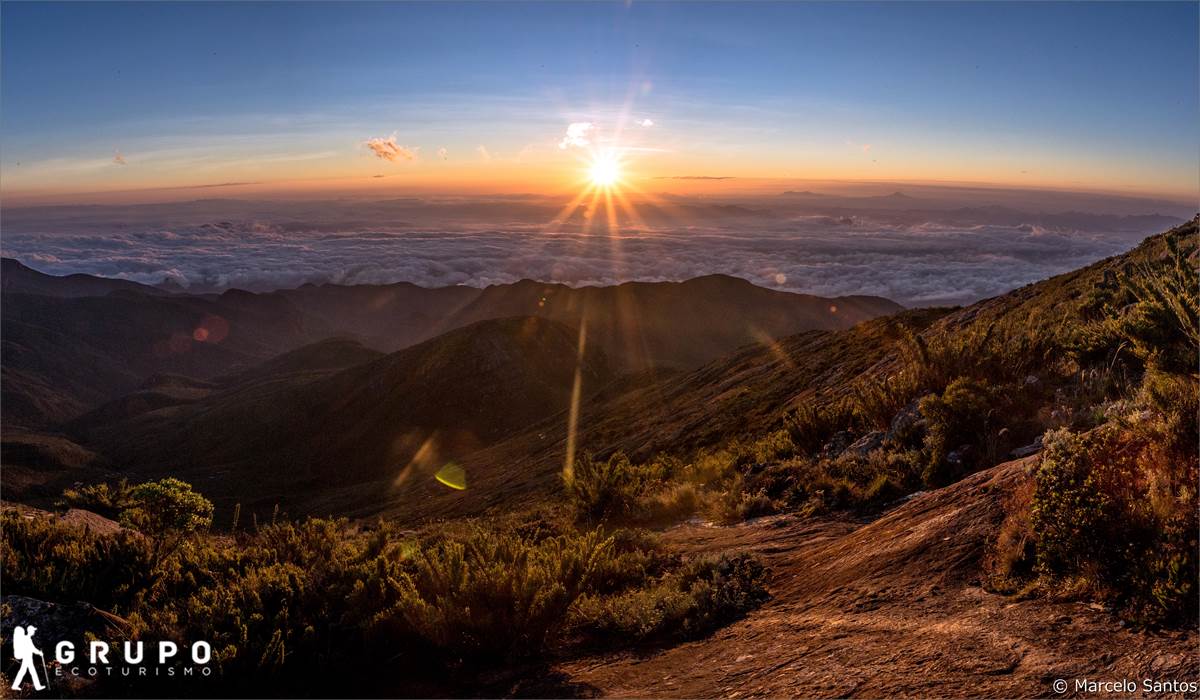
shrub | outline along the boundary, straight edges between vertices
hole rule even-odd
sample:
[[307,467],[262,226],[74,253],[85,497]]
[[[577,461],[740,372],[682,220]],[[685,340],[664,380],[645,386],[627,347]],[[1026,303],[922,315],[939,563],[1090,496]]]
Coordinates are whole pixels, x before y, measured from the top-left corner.
[[1108,275],[1083,310],[1092,320],[1080,330],[1072,345],[1072,353],[1084,364],[1104,362],[1111,366],[1119,361],[1133,361],[1135,365],[1175,374],[1195,373],[1196,367],[1196,348],[1200,346],[1200,306],[1197,302],[1197,290],[1200,286],[1200,272],[1196,265],[1196,239],[1193,227],[1192,232],[1169,233],[1163,237],[1165,249],[1161,257],[1140,265],[1130,265],[1115,275]]
[[987,585],[990,589],[1005,593],[1013,593],[1027,584],[1033,575],[1037,553],[1035,548],[1036,536],[1033,530],[1029,515],[1034,493],[1034,480],[1027,480],[1008,496],[1004,506],[1006,515],[1000,526],[996,538],[991,544],[985,558],[984,567],[987,574]]
[[784,428],[773,432],[751,444],[750,449],[755,464],[761,465],[777,461],[782,458],[792,457],[796,452],[796,447],[791,438],[790,432]]
[[115,484],[102,483],[90,485],[76,489],[67,489],[62,493],[61,505],[68,507],[78,508],[91,511],[114,520],[119,519],[121,512],[132,506],[131,493],[131,488],[124,478]]
[[1036,572],[1056,581],[1073,578],[1084,581],[1090,589],[1120,606],[1129,618],[1148,624],[1182,620],[1197,613],[1197,571],[1196,555],[1198,523],[1196,495],[1197,468],[1194,459],[1189,463],[1164,462],[1147,428],[1109,425],[1080,435],[1063,430],[1048,434],[1043,460],[1035,476],[1035,487],[1030,510],[1030,528],[1035,534]]
[[173,478],[166,478],[159,481],[142,483],[129,490],[126,505],[119,515],[122,524],[135,528],[147,534],[159,536],[176,535],[186,535],[211,526],[213,511],[213,504],[193,489],[189,483]]
[[738,475],[729,484],[717,504],[716,517],[723,522],[737,522],[779,512],[780,504],[771,498],[763,487],[759,485],[762,480],[757,478],[749,478]]
[[584,455],[575,461],[573,472],[563,476],[567,494],[580,518],[592,522],[628,515],[632,512],[646,488],[648,479],[645,471],[634,466],[623,453],[617,452],[605,460],[594,459],[589,455]]
[[691,560],[679,570],[668,574],[650,585],[608,598],[591,596],[584,598],[574,612],[571,623],[574,632],[594,642],[618,639],[639,643],[656,642],[689,638],[705,633],[740,616],[766,599],[764,567],[747,554]]
[[577,537],[561,536],[534,542],[512,535],[478,528],[464,541],[439,542],[418,552],[414,562],[415,570],[401,577],[399,601],[383,615],[399,615],[422,638],[455,660],[520,656],[541,652],[549,639],[558,630],[574,601],[587,590],[605,558],[611,557],[612,540],[593,532]]
[[909,365],[881,380],[870,377],[858,380],[851,385],[852,407],[855,423],[867,429],[888,429],[896,414],[922,392],[922,384],[915,368]]
[[[216,536],[198,531],[158,558],[153,539],[131,530],[101,535],[50,517],[27,518],[7,509],[0,516],[0,558],[6,592],[56,601],[86,600],[129,620],[135,633],[147,638],[207,640],[212,644],[216,674],[204,693],[213,695],[336,694],[338,677],[325,675],[331,666],[380,680],[380,692],[395,694],[397,673],[380,673],[380,665],[428,683],[430,671],[448,666],[490,672],[515,659],[536,660],[564,642],[563,626],[586,597],[594,606],[618,597],[635,597],[668,581],[688,599],[685,616],[669,615],[655,628],[663,635],[686,634],[728,618],[727,610],[754,603],[758,589],[741,569],[718,566],[698,571],[646,531],[576,529],[569,519],[547,512],[442,524],[414,534],[384,523],[368,526],[333,520],[280,521],[245,532]],[[106,695],[124,695],[121,678],[102,679]],[[140,692],[169,692],[150,680],[138,686]],[[591,641],[618,645],[629,640],[614,637]]]
[[788,432],[795,453],[810,455],[820,451],[833,434],[852,425],[854,418],[854,409],[845,401],[829,399],[824,404],[814,400],[806,403],[789,412],[784,421],[784,429]]
[[152,549],[147,539],[133,532],[124,531],[102,536],[83,527],[60,524],[49,518],[23,516],[14,509],[5,509],[0,515],[0,569],[3,573],[5,594],[22,594],[63,601],[85,600],[105,609],[127,610],[148,585],[153,557]]
[[[930,487],[943,486],[956,480],[979,466],[990,466],[996,458],[993,436],[998,430],[993,417],[998,403],[995,395],[984,382],[961,377],[949,384],[941,395],[930,395],[920,401],[920,411],[927,421],[927,429],[924,442],[927,464],[922,476],[924,483]],[[960,455],[957,463],[950,463],[949,458],[951,450],[964,445],[973,448]]]

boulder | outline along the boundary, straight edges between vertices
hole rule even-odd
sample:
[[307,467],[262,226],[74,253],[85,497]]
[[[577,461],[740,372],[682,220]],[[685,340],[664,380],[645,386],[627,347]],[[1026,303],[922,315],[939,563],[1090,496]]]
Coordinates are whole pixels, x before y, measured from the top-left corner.
[[893,418],[885,437],[886,441],[893,444],[906,444],[919,435],[924,431],[926,422],[920,411],[920,402],[923,397],[918,397],[901,409]]
[[883,445],[886,435],[884,431],[880,430],[872,431],[861,437],[846,448],[845,453],[852,454],[858,456],[865,456],[872,451],[878,449]]
[[1042,436],[1039,435],[1032,444],[1014,449],[1010,452],[1010,457],[1014,459],[1020,459],[1038,453],[1043,449],[1042,440]]
[[964,467],[972,458],[974,451],[973,447],[969,444],[964,444],[953,450],[948,453],[946,459],[947,463],[955,467],[960,468]]
[[0,610],[4,611],[0,619],[0,636],[8,643],[12,638],[13,627],[33,625],[38,629],[36,641],[45,648],[60,640],[84,640],[89,633],[101,639],[116,636],[127,636],[131,627],[129,622],[113,614],[100,610],[85,602],[56,603],[19,595],[7,595],[0,598]]

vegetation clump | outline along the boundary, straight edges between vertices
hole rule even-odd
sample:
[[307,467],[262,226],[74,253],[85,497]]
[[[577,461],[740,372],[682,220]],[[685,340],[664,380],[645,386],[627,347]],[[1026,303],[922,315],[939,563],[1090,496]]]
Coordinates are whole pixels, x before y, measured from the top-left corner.
[[[264,688],[307,694],[333,691],[322,674],[332,666],[378,680],[378,691],[394,693],[404,682],[443,683],[452,675],[471,688],[475,675],[513,663],[539,663],[579,648],[625,644],[630,628],[644,630],[637,637],[647,641],[686,638],[733,619],[765,598],[762,568],[750,559],[695,559],[672,554],[656,537],[643,531],[579,526],[554,512],[435,525],[407,532],[385,522],[369,525],[326,519],[278,520],[246,530],[220,534],[209,532],[211,504],[182,481],[167,480],[132,486],[120,520],[130,526],[105,535],[52,517],[25,517],[10,509],[0,514],[0,566],[5,572],[5,591],[55,602],[86,600],[127,620],[130,634],[143,638],[210,641],[216,668],[211,693],[253,694]],[[617,601],[659,601],[625,611]],[[156,693],[152,683],[142,682],[135,691]],[[113,694],[134,690],[112,686]]]
[[993,586],[1003,590],[1021,588],[1034,592],[1077,594],[1105,599],[1131,621],[1148,626],[1195,623],[1199,607],[1197,558],[1200,511],[1196,490],[1200,477],[1197,419],[1200,414],[1200,376],[1196,362],[1200,344],[1200,274],[1196,271],[1194,231],[1188,252],[1183,249],[1186,234],[1164,236],[1165,252],[1158,265],[1132,266],[1107,280],[1082,306],[1091,321],[1081,331],[1074,349],[1081,360],[1103,361],[1137,377],[1131,397],[1117,404],[1107,422],[1089,429],[1060,428],[1046,435],[1045,450],[1030,488],[1013,500],[992,557]]

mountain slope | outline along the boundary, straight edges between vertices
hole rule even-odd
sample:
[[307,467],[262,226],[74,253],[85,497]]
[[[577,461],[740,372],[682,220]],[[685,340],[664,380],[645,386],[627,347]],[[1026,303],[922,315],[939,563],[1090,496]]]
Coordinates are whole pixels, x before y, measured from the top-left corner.
[[767,290],[733,278],[714,276],[681,283],[638,283],[609,287],[575,289],[526,281],[480,289],[457,286],[430,289],[408,284],[354,286],[312,285],[262,295],[233,289],[220,294],[172,295],[130,282],[85,276],[55,277],[35,272],[11,260],[5,262],[3,317],[4,420],[8,423],[33,427],[54,426],[137,389],[154,374],[178,374],[204,379],[236,374],[274,356],[332,336],[349,336],[376,350],[395,351],[482,320],[525,315],[540,316],[578,327],[586,316],[591,343],[604,348],[615,367],[638,371],[661,365],[691,368],[745,344],[813,328],[838,328],[900,308],[889,300],[867,297],[827,299]]
[[736,277],[712,275],[677,283],[668,282],[652,283],[631,282],[615,286],[573,288],[524,280],[515,284],[489,287],[448,322],[453,326],[491,317],[526,314],[543,316],[575,326],[587,322],[588,334],[628,371],[640,371],[656,367],[692,368],[748,344],[789,335],[803,330],[848,328],[861,321],[901,310],[899,305],[883,298],[858,296],[831,299],[764,289]]
[[2,346],[0,353],[5,379],[3,390],[4,422],[36,427],[65,421],[103,402],[134,390],[154,374],[166,373],[208,378],[262,361],[285,350],[328,336],[328,330],[314,324],[287,300],[233,291],[214,297],[156,296],[119,291],[103,296],[69,298],[17,293],[3,293]]
[[[886,386],[902,365],[906,334],[915,333],[929,343],[970,344],[994,327],[1010,328],[1025,336],[1002,339],[1001,345],[1032,337],[1048,355],[1065,355],[1081,325],[1080,309],[1094,289],[1125,266],[1164,259],[1167,235],[1174,236],[1187,251],[1197,249],[1197,221],[1150,238],[1131,252],[959,309],[916,310],[867,322],[845,331],[812,331],[765,344],[751,346],[692,371],[679,373],[603,400],[585,404],[578,418],[578,449],[603,456],[620,449],[638,461],[662,452],[686,457],[699,448],[716,448],[735,440],[753,440],[783,426],[786,417],[799,406],[827,407],[853,397],[856,387]],[[462,465],[477,476],[481,489],[469,499],[444,497],[436,487],[422,486],[411,494],[399,494],[382,502],[385,511],[412,517],[451,517],[520,499],[531,501],[557,490],[567,437],[566,420],[552,421],[466,458]],[[364,505],[372,500],[348,488],[338,503]],[[501,465],[521,464],[519,478]]]
[[406,283],[362,286],[312,285],[276,292],[340,331],[358,335],[375,347],[392,351],[481,320],[519,316],[540,316],[578,327],[586,318],[590,338],[604,347],[611,360],[626,370],[639,371],[655,367],[692,368],[746,344],[812,329],[846,328],[866,319],[897,312],[903,307],[880,297],[859,296],[826,298],[765,289],[731,276],[712,275],[681,282],[634,282],[613,286],[576,288],[527,280],[479,289],[464,287],[424,288]]
[[0,290],[6,292],[41,295],[66,298],[96,296],[103,296],[113,292],[129,292],[145,294],[152,296],[164,296],[168,293],[158,288],[130,281],[83,274],[75,274],[64,276],[52,276],[37,271],[12,258],[0,258]]
[[191,480],[218,499],[239,499],[248,504],[311,503],[328,489],[367,482],[387,493],[419,471],[424,479],[454,459],[501,440],[567,408],[578,368],[582,392],[592,392],[613,376],[601,350],[578,351],[576,330],[545,319],[527,317],[479,322],[418,345],[339,372],[286,374],[238,385],[195,402],[152,411],[112,423],[79,426],[84,443],[99,446],[107,457],[139,474],[173,474]]

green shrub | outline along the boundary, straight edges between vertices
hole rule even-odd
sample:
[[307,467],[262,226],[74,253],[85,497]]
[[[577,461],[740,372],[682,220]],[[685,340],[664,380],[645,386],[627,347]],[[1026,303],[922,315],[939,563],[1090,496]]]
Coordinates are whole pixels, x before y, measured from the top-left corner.
[[1185,463],[1162,461],[1161,443],[1153,441],[1154,427],[1123,427],[1110,425],[1080,435],[1060,430],[1047,436],[1044,456],[1035,477],[1035,488],[1030,511],[1030,530],[1035,533],[1036,571],[1051,580],[1083,580],[1090,590],[1117,603],[1130,618],[1149,625],[1195,618],[1197,607],[1197,532],[1200,526],[1197,514],[1195,460]]
[[1138,368],[1145,367],[1173,374],[1194,374],[1196,370],[1196,348],[1200,346],[1200,303],[1197,299],[1200,277],[1196,262],[1197,239],[1194,227],[1190,231],[1172,232],[1162,237],[1165,249],[1161,256],[1140,265],[1130,265],[1115,275],[1109,274],[1082,310],[1091,322],[1081,328],[1072,345],[1072,353],[1083,364],[1131,362]]
[[119,513],[122,523],[150,535],[189,534],[212,525],[213,504],[194,490],[190,484],[174,478],[166,478],[159,481],[142,483],[129,490],[127,506]]
[[[129,529],[102,535],[48,516],[27,518],[10,509],[0,514],[0,558],[6,594],[22,594],[52,601],[85,600],[127,619],[142,638],[204,639],[212,643],[216,673],[206,695],[335,694],[337,677],[325,674],[330,667],[381,680],[380,692],[395,694],[394,678],[443,679],[446,667],[489,672],[515,659],[536,660],[572,647],[562,628],[585,597],[594,605],[654,588],[669,580],[690,599],[685,616],[669,615],[655,628],[664,635],[686,634],[729,617],[724,612],[757,599],[745,573],[722,567],[698,572],[647,531],[575,529],[570,519],[549,514],[515,515],[431,526],[426,532],[406,532],[382,522],[371,527],[332,520],[283,521],[226,536],[197,531],[157,557],[154,539]],[[120,678],[102,681],[110,695],[125,694]],[[620,645],[628,640],[614,637],[590,642]],[[168,692],[149,681],[140,692]]]
[[618,639],[640,643],[685,639],[703,634],[740,616],[766,599],[765,573],[761,565],[750,556],[742,554],[692,560],[679,570],[668,574],[650,585],[607,598],[589,596],[583,599],[573,613],[571,624],[574,632],[592,641]]
[[98,534],[80,526],[68,526],[44,517],[26,517],[12,509],[5,509],[0,515],[0,568],[3,572],[5,593],[30,595],[41,598],[66,601],[85,600],[105,609],[128,610],[149,585],[153,556],[150,541],[134,532],[124,531],[109,535]]
[[85,486],[77,489],[67,489],[62,493],[61,505],[91,511],[114,520],[119,519],[121,512],[132,506],[131,493],[131,488],[124,478],[115,484],[102,483]]
[[794,449],[794,454],[809,455],[819,452],[832,435],[851,426],[854,421],[854,409],[847,401],[828,399],[823,403],[815,400],[805,403],[788,413],[784,421],[784,428],[788,433]]
[[593,532],[577,537],[561,536],[534,542],[509,534],[478,528],[464,541],[439,542],[416,553],[413,572],[404,574],[400,582],[400,598],[386,614],[401,616],[420,637],[455,660],[523,656],[541,652],[550,638],[556,633],[575,600],[588,590],[604,559],[611,557],[612,540]]
[[589,455],[583,455],[575,461],[573,472],[564,476],[564,485],[569,499],[580,518],[590,522],[597,522],[605,519],[630,515],[645,491],[649,480],[646,471],[633,465],[623,453],[617,452],[605,460],[594,459]]
[[[947,485],[980,466],[990,466],[996,458],[994,446],[988,443],[998,431],[995,417],[999,403],[995,394],[986,383],[961,376],[951,382],[940,395],[930,395],[920,401],[920,411],[928,423],[924,443],[927,462],[922,478],[926,486],[935,487]],[[948,458],[951,451],[963,445],[973,448],[965,455],[961,455],[957,463],[951,463]]]
[[[857,424],[866,429],[878,429],[885,430],[889,428],[894,416],[922,392],[922,382],[916,369],[909,364],[898,371],[882,379],[867,377],[855,381],[850,387],[853,416]],[[848,424],[841,429],[850,428]]]

